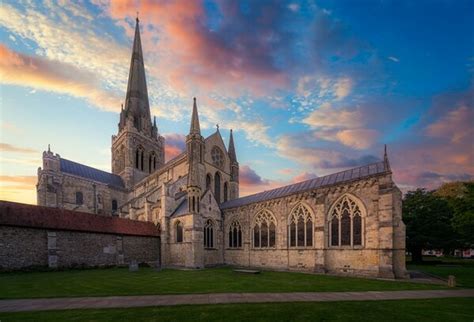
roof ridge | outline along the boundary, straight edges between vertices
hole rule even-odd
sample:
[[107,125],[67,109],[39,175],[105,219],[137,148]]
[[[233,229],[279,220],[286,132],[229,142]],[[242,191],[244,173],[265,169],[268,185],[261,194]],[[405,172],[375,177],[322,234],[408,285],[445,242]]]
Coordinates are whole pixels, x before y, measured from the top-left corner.
[[[222,204],[221,205],[221,209],[229,208],[233,207],[237,207],[239,205],[233,206],[236,201],[243,201],[267,194],[270,195],[262,200],[251,201],[245,204],[249,204],[262,201],[281,197],[285,195],[288,195],[289,191],[286,191],[286,193],[280,196],[274,196],[274,193],[278,190],[284,191],[293,186],[300,186],[305,188],[300,190],[292,191],[290,194],[307,190],[310,190],[324,186],[336,184],[342,182],[346,182],[355,178],[344,179],[345,175],[340,182],[336,180],[338,176],[343,173],[353,172],[359,169],[367,168],[368,170],[366,175],[362,175],[357,178],[360,178],[381,173],[390,172],[390,169],[386,169],[384,161],[379,161],[371,163],[365,165],[352,168],[333,173],[327,175],[306,180],[290,184],[267,190],[250,195],[228,201]],[[310,187],[313,185],[308,185],[309,182],[320,180],[322,184],[326,179],[331,177],[335,178],[334,182],[329,182],[329,180],[326,180],[327,182],[317,187]],[[379,172],[376,168],[376,173],[370,173],[369,168],[371,167],[381,165],[383,166],[383,170]],[[226,205],[231,205],[227,208]]]
[[74,163],[80,165],[84,167],[87,167],[97,171],[103,172],[103,173],[122,178],[119,175],[109,172],[84,164],[74,161],[60,157],[62,158],[59,159]]

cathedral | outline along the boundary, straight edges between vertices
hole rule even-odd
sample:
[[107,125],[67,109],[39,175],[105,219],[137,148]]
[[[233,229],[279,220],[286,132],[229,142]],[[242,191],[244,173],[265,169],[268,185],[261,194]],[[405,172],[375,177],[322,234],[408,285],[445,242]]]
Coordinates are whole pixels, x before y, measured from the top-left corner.
[[405,229],[401,214],[401,193],[393,181],[389,162],[386,152],[382,161],[244,197],[239,197],[239,165],[231,129],[228,144],[224,143],[219,130],[205,138],[201,134],[197,101],[193,100],[185,152],[165,163],[165,138],[159,134],[155,118],[151,118],[138,18],[137,18],[126,96],[120,115],[117,134],[112,136],[111,145],[112,158],[111,162],[112,174],[61,157],[50,150],[43,152],[43,167],[38,169],[37,198],[38,205],[92,213],[103,216],[117,216],[134,220],[153,222],[160,229],[161,267],[199,268],[218,265],[304,271],[324,273],[392,278],[406,277],[405,260]]

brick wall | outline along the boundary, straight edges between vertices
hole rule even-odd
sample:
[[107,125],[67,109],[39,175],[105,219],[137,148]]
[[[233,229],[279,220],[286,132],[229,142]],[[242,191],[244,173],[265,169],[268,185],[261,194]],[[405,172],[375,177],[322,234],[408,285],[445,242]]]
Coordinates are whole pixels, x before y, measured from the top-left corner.
[[36,267],[62,268],[84,266],[88,267],[117,265],[126,264],[133,260],[139,262],[158,262],[160,255],[160,241],[159,232],[153,224],[118,218],[106,217],[60,209],[26,205],[22,204],[0,201],[0,270],[12,270]]

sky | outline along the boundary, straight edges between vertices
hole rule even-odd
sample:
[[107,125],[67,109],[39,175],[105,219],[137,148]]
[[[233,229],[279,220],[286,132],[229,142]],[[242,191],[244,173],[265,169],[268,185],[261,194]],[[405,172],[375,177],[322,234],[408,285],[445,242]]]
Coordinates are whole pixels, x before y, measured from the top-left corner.
[[166,158],[170,159],[184,149],[184,139],[189,129],[193,96],[197,97],[203,136],[215,133],[217,123],[226,143],[233,128],[240,171],[241,196],[375,162],[381,159],[386,144],[395,182],[404,192],[421,187],[433,189],[445,182],[474,179],[474,1],[421,1],[358,0],[354,1],[163,1],[92,0],[74,1],[5,1],[0,7],[0,199],[35,204],[37,175],[43,152],[48,146],[62,157],[107,171],[111,169],[111,136],[117,133],[120,109],[125,97],[135,21],[138,11],[152,116],[157,116],[158,130],[166,139]]

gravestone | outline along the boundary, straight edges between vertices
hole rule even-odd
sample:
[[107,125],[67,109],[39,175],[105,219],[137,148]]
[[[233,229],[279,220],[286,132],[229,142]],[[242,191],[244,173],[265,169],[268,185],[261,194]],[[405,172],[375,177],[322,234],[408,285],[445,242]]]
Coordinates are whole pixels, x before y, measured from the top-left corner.
[[135,260],[131,260],[133,261],[130,261],[129,266],[129,270],[130,272],[134,272],[138,271],[138,264]]
[[456,280],[455,276],[451,275],[449,275],[448,278],[448,287],[456,287]]

